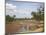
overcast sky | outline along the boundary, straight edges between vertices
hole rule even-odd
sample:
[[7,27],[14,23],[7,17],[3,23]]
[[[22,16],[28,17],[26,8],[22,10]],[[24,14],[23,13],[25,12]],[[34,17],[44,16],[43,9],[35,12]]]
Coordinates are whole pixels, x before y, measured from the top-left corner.
[[31,3],[27,2],[16,2],[13,0],[6,0],[6,15],[10,15],[11,16],[16,15],[16,18],[26,18],[24,17],[31,18],[32,17],[31,14],[32,11],[37,11],[37,7],[38,8],[41,6],[43,6],[43,3],[33,3],[29,2]]

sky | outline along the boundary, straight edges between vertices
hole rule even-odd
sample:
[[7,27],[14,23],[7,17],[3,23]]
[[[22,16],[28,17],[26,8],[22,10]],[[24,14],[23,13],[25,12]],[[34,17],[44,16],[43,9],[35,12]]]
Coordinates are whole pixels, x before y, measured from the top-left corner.
[[26,2],[22,2],[14,0],[6,0],[6,15],[10,15],[11,16],[16,15],[16,18],[26,18],[24,17],[29,18],[33,17],[32,16],[31,14],[33,10],[34,11],[37,12],[37,8],[40,8],[38,7],[43,6],[43,3],[38,3]]

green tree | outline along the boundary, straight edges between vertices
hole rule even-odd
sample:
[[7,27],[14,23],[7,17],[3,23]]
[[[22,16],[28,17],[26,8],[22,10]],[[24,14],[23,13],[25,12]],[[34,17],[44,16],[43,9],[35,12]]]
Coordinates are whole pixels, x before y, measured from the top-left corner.
[[44,20],[44,9],[43,7],[41,11],[41,6],[38,10],[38,12],[32,12],[31,14],[33,15],[33,19],[38,20]]
[[9,22],[14,20],[14,18],[8,15],[6,15],[6,21]]

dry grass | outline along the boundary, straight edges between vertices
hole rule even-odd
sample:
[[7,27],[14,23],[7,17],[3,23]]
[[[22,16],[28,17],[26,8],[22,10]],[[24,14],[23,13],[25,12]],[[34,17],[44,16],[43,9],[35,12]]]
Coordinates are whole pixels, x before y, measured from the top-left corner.
[[10,22],[7,24],[6,25],[6,32],[9,33],[14,33],[19,32],[20,28],[22,28],[22,24],[19,23],[23,23],[25,26],[25,24],[30,25],[30,30],[28,31],[33,32],[42,32],[43,30],[43,24],[39,24],[31,23],[31,21],[24,21],[22,20],[23,21],[16,20],[18,21]]

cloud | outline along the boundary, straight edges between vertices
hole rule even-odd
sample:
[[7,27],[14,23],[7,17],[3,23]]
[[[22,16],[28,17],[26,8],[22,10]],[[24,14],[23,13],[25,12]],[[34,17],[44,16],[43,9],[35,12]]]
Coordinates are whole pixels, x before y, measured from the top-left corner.
[[30,8],[20,8],[15,10],[20,13],[26,13],[27,14],[31,12],[33,10]]
[[10,8],[9,7],[12,9],[15,9],[17,7],[12,4],[10,4],[6,3],[6,8]]
[[22,8],[17,8],[17,6],[12,4],[6,3],[6,15],[10,15],[11,16],[16,15],[16,17],[20,17],[21,18],[26,17],[30,17],[31,9],[27,8],[21,9]]
[[15,6],[12,4],[10,4],[6,3],[6,15],[13,15],[13,14],[16,10],[16,6]]
[[29,9],[24,10],[26,9],[17,9],[15,15],[16,13],[17,18],[29,17],[31,17],[31,8],[29,12]]
[[6,3],[6,14],[8,10],[8,12],[16,12],[28,14],[30,12],[28,11],[32,11],[31,10],[24,8],[26,9],[20,9],[22,8],[16,9],[16,6],[15,6],[11,4]]

